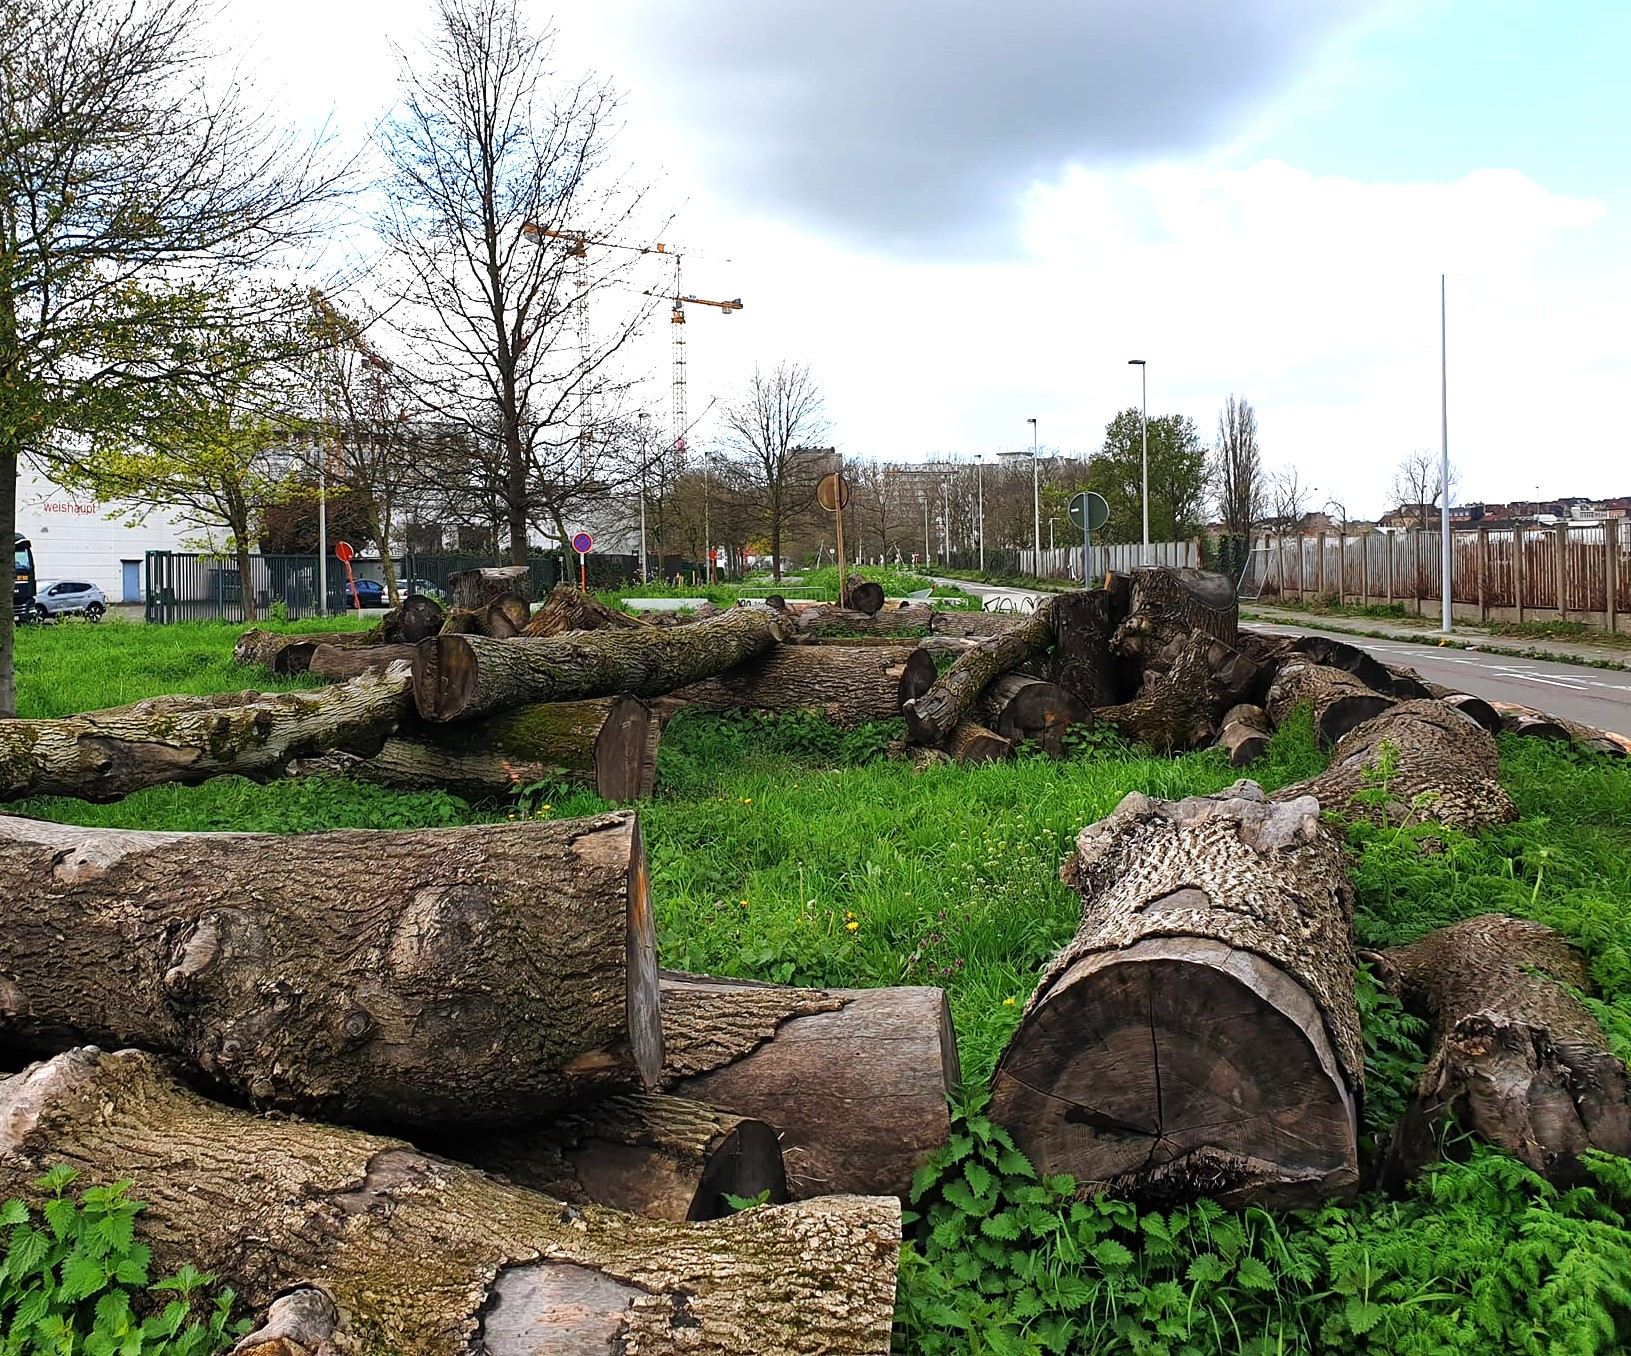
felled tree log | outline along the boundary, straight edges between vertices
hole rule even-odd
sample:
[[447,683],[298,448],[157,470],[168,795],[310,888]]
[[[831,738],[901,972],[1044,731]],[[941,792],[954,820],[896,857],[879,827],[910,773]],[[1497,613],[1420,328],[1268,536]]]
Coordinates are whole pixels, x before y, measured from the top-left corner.
[[1227,752],[1231,765],[1237,767],[1250,765],[1263,755],[1272,736],[1272,727],[1266,713],[1260,706],[1241,704],[1230,709],[1222,721],[1216,744]]
[[1092,711],[1058,684],[1010,672],[992,682],[981,695],[978,705],[982,721],[999,736],[1015,745],[1029,742],[1055,758],[1063,754],[1065,737],[1072,728],[1083,729],[1092,724]]
[[795,625],[799,634],[809,636],[838,633],[853,633],[863,635],[911,635],[917,633],[927,634],[935,615],[931,607],[923,603],[883,609],[874,615],[851,609],[825,605],[803,609],[796,613]]
[[[1289,652],[1301,656],[1313,664],[1349,673],[1374,692],[1387,696],[1402,695],[1395,692],[1395,679],[1387,666],[1366,651],[1354,645],[1325,636],[1299,636],[1290,641]],[[1419,696],[1425,693],[1411,692],[1403,695]]]
[[1381,953],[1379,974],[1431,1028],[1430,1054],[1402,1123],[1390,1142],[1389,1167],[1403,1177],[1437,1158],[1444,1125],[1450,1121],[1518,1159],[1557,1184],[1574,1185],[1589,1181],[1579,1157],[1587,1149],[1631,1155],[1631,1083],[1625,1065],[1609,1051],[1605,1034],[1573,991],[1589,988],[1585,962],[1563,937],[1540,923],[1485,914],[1432,932],[1413,944]]
[[179,1057],[256,1106],[284,1108],[351,1123],[442,1125],[526,1121],[596,1089],[653,1083],[663,1063],[653,933],[637,819],[623,812],[583,819],[399,832],[347,831],[301,835],[119,832],[0,817],[0,897],[9,900],[8,926],[0,933],[0,973],[8,976],[0,1047],[37,1055],[80,1043],[133,1044]]
[[1048,967],[997,1070],[991,1112],[1042,1173],[1072,1173],[1085,1190],[1101,1187],[1155,1201],[1211,1196],[1222,1202],[1301,1206],[1352,1188],[1358,1179],[1355,1101],[1363,1077],[1363,1050],[1354,996],[1350,890],[1336,839],[1322,828],[1312,799],[1273,805],[1254,783],[1242,781],[1219,795],[1162,803],[1132,792],[1110,817],[1084,829],[1062,875],[1084,900],[1079,932]]
[[346,682],[363,674],[383,671],[394,663],[411,664],[414,654],[414,646],[410,644],[386,644],[338,647],[320,643],[312,651],[306,671],[328,682]]
[[1631,753],[1631,738],[1514,703],[1498,702],[1490,704],[1500,718],[1503,731],[1526,737],[1572,742],[1580,748],[1613,757],[1624,757]]
[[777,1205],[791,1199],[776,1130],[762,1120],[734,1115],[688,1099],[657,1094],[630,1094],[599,1099],[562,1112],[538,1127],[496,1132],[481,1132],[435,1144],[436,1148],[489,1173],[571,1204],[598,1204],[650,1218],[678,1221],[718,1219],[733,1213],[727,1195],[753,1199],[763,1193],[766,1202]]
[[959,637],[987,638],[1000,635],[1025,621],[1026,614],[979,610],[971,608],[932,610],[930,621],[931,634]]
[[1417,671],[1402,665],[1385,665],[1384,667],[1391,683],[1391,694],[1401,699],[1426,698],[1435,695],[1432,689],[1434,685],[1425,681]]
[[477,608],[457,609],[447,614],[438,634],[447,635],[477,635],[501,640],[521,636],[530,616],[530,603],[519,593],[502,593],[491,598]]
[[413,644],[439,632],[445,618],[445,611],[436,599],[420,594],[410,594],[395,607],[391,608],[366,635],[368,644]]
[[887,597],[882,586],[854,573],[848,576],[846,590],[841,604],[844,608],[868,615],[876,615],[883,607]]
[[454,573],[448,579],[452,607],[456,610],[474,610],[482,608],[493,599],[506,594],[516,594],[529,604],[531,597],[530,569],[524,564],[492,567],[481,567]]
[[474,636],[439,636],[420,643],[413,665],[413,694],[420,716],[435,721],[471,720],[518,704],[630,693],[642,697],[656,697],[730,669],[772,649],[782,638],[781,622],[769,609],[733,608],[718,617],[667,630],[652,628],[567,633],[543,639],[523,638],[503,642]]
[[986,640],[957,659],[925,694],[902,706],[909,736],[915,743],[940,744],[973,709],[982,692],[999,677],[1050,648],[1054,637],[1051,599],[1046,601],[1017,627]]
[[1516,818],[1516,809],[1499,781],[1498,759],[1493,739],[1470,717],[1435,699],[1403,701],[1350,731],[1336,745],[1324,773],[1275,793],[1276,799],[1313,795],[1325,810],[1363,816],[1393,825],[1422,820],[1470,831]]
[[1053,600],[1055,639],[1053,658],[1053,678],[1058,684],[1088,708],[1115,704],[1126,694],[1121,662],[1111,649],[1111,639],[1122,618],[1115,611],[1113,594],[1105,588],[1064,593]]
[[971,719],[963,719],[958,722],[944,741],[944,748],[951,758],[961,765],[972,765],[1009,760],[1013,753],[1013,746],[1010,740]]
[[[759,1356],[776,1351],[876,1356],[889,1348],[900,1232],[897,1200],[854,1197],[753,1210],[726,1220],[692,1224],[648,1220],[593,1206],[570,1206],[382,1137],[298,1120],[270,1120],[208,1102],[173,1082],[153,1056],[80,1049],[0,1083],[0,1176],[7,1192],[39,1200],[33,1180],[49,1163],[69,1163],[87,1186],[129,1179],[146,1206],[143,1233],[161,1273],[201,1259],[252,1306],[266,1306],[292,1287],[306,1295],[306,1328],[327,1353],[482,1353],[492,1356],[638,1351],[645,1356]],[[316,1347],[268,1347],[282,1356],[315,1356]],[[290,1318],[286,1307],[267,1324],[273,1334]]]
[[1333,745],[1350,731],[1393,706],[1395,699],[1372,688],[1352,674],[1307,660],[1293,658],[1281,663],[1263,705],[1277,727],[1285,723],[1299,705],[1308,704],[1312,709],[1315,731],[1320,743]]
[[1191,632],[1187,643],[1164,669],[1146,669],[1139,692],[1126,702],[1094,710],[1096,721],[1110,725],[1126,737],[1163,752],[1203,747],[1213,741],[1219,715],[1241,700],[1242,689],[1250,686],[1249,662],[1225,645],[1200,632]]
[[294,758],[337,749],[364,755],[377,751],[408,709],[408,671],[404,668],[316,691],[265,694],[256,692],[154,698],[123,707],[52,720],[12,720],[0,722],[0,801],[38,795],[60,795],[107,802],[154,784],[199,782],[225,773],[261,778],[277,775]]
[[539,638],[574,630],[631,629],[648,625],[635,617],[605,605],[592,595],[569,584],[560,584],[555,587],[522,628],[522,635]]
[[1473,720],[1491,734],[1500,733],[1503,728],[1502,717],[1489,702],[1482,698],[1435,683],[1430,683],[1426,694],[1456,709]]
[[292,676],[306,671],[313,653],[319,644],[340,647],[359,646],[371,643],[369,631],[329,631],[310,633],[287,634],[252,628],[241,635],[235,644],[233,654],[234,662],[247,666],[259,666],[278,676]]
[[500,800],[538,782],[558,780],[585,786],[610,802],[626,802],[649,798],[654,789],[661,722],[657,713],[639,698],[623,697],[528,705],[475,721],[450,726],[410,721],[369,758],[339,753],[295,762],[289,770],[292,775],[334,774],[399,790],[443,790],[471,801]]
[[1187,643],[1190,633],[1199,632],[1234,648],[1238,630],[1238,605],[1233,584],[1227,576],[1189,568],[1152,566],[1130,571],[1130,606],[1111,639],[1114,652],[1136,665],[1140,673],[1167,666]]
[[677,689],[659,704],[666,716],[691,706],[707,710],[817,711],[837,725],[852,725],[899,715],[901,685],[915,649],[908,644],[881,646],[820,645],[778,646],[715,677]]
[[946,1097],[960,1079],[955,1039],[943,990],[925,987],[812,990],[665,972],[662,981],[662,1018],[665,1046],[664,1085],[676,1094],[773,1124],[780,1131],[791,1191],[796,1199],[846,1192],[904,1195],[922,1158],[945,1143],[950,1125]]

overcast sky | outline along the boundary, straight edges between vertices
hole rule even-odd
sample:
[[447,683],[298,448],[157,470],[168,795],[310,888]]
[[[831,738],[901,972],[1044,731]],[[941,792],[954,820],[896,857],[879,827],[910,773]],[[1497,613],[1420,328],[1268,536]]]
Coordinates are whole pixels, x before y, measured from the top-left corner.
[[[1257,405],[1265,455],[1362,515],[1381,511],[1400,456],[1439,445],[1439,272],[1449,274],[1450,446],[1466,499],[1631,493],[1631,441],[1620,407],[1631,385],[1631,81],[1631,5],[1621,0],[1421,0],[1412,4],[1364,0],[1009,0],[1004,6],[963,0],[606,0],[533,14],[557,28],[560,68],[604,74],[623,92],[626,126],[618,148],[678,219],[666,234],[688,247],[687,290],[745,301],[741,314],[694,313],[688,326],[692,415],[733,390],[757,362],[808,361],[825,392],[835,440],[850,454],[983,456],[1027,443],[1035,415],[1043,444],[1071,454],[1095,451],[1110,417],[1139,398],[1134,356],[1148,359],[1150,412],[1189,414],[1211,439],[1220,403],[1233,391]],[[388,40],[411,45],[429,20],[429,0],[232,0],[228,12],[264,84],[303,122],[331,116],[341,136],[359,140],[396,93]],[[648,408],[667,422],[669,326],[658,323],[640,345],[651,374]]]

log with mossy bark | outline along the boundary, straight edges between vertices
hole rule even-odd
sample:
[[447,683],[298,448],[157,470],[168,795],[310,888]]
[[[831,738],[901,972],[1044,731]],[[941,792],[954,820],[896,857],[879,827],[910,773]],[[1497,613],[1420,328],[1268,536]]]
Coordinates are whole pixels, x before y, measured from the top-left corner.
[[586,787],[610,802],[625,802],[649,798],[654,789],[661,720],[658,713],[638,698],[620,697],[557,703],[535,703],[474,721],[450,725],[408,720],[371,758],[339,753],[295,761],[289,768],[291,775],[337,775],[399,790],[423,791],[442,790],[476,802],[503,800],[532,785],[556,780]]
[[677,1221],[717,1219],[733,1213],[730,1197],[780,1204],[790,1199],[778,1131],[764,1120],[732,1114],[689,1099],[661,1094],[626,1094],[596,1099],[567,1109],[532,1127],[476,1131],[419,1142],[506,1180],[572,1204],[598,1204],[646,1217]]
[[947,1097],[960,1080],[956,1044],[944,991],[928,987],[815,990],[665,972],[661,988],[665,1056],[663,1082],[670,1091],[724,1110],[769,1121],[779,1130],[791,1189],[795,1199],[844,1192],[906,1194],[912,1174],[926,1156],[945,1143],[950,1129]]
[[927,692],[902,706],[910,739],[921,744],[940,744],[950,735],[955,726],[973,711],[978,700],[989,684],[1023,663],[1048,652],[1054,639],[1052,600],[1046,600],[1017,627],[985,640],[955,660]]
[[1338,840],[1321,825],[1316,801],[1271,804],[1255,783],[1243,781],[1216,795],[1163,803],[1132,792],[1111,816],[1083,830],[1062,876],[1083,898],[1077,935],[1049,965],[996,1072],[991,1112],[1041,1172],[1072,1174],[1084,1191],[1107,1189],[1157,1202],[1211,1196],[1227,1204],[1306,1205],[1355,1187],[1358,1172],[1355,1106],[1364,1075],[1350,932],[1352,900]]
[[593,595],[570,584],[563,583],[555,587],[522,628],[522,634],[533,638],[543,638],[574,630],[632,629],[647,626],[647,622],[603,604]]
[[1631,1084],[1625,1064],[1610,1051],[1607,1038],[1578,995],[1589,990],[1586,962],[1564,937],[1538,922],[1485,914],[1433,931],[1410,945],[1389,949],[1376,958],[1379,975],[1430,1028],[1429,1055],[1406,1113],[1389,1144],[1389,1176],[1404,1177],[1436,1159],[1448,1127],[1472,1133],[1562,1186],[1590,1182],[1580,1158],[1588,1150],[1631,1156]]
[[268,1119],[206,1101],[175,1082],[159,1061],[144,1052],[80,1049],[0,1083],[0,1182],[6,1193],[40,1202],[39,1174],[51,1163],[71,1165],[87,1187],[127,1180],[144,1204],[142,1235],[161,1274],[201,1260],[249,1305],[274,1311],[247,1344],[267,1356],[476,1352],[491,1356],[627,1352],[653,1356],[760,1356],[773,1352],[881,1356],[889,1349],[900,1235],[900,1202],[884,1197],[849,1197],[757,1209],[708,1223],[649,1220],[591,1205],[570,1205],[377,1135],[297,1120]]
[[1300,705],[1311,707],[1316,735],[1322,744],[1333,745],[1350,731],[1393,706],[1396,698],[1379,692],[1345,670],[1328,667],[1307,659],[1293,657],[1281,662],[1263,704],[1276,727],[1285,724]]
[[643,697],[657,697],[731,669],[773,649],[783,638],[782,622],[768,608],[736,607],[714,618],[671,629],[648,628],[567,633],[542,639],[524,637],[506,641],[470,636],[439,636],[420,643],[413,665],[413,694],[420,717],[435,721],[469,721],[516,705],[628,693]]
[[1293,637],[1288,644],[1288,654],[1300,655],[1309,662],[1326,668],[1343,670],[1374,692],[1386,696],[1418,696],[1427,694],[1418,691],[1396,692],[1396,679],[1386,665],[1358,646],[1330,637],[1314,635]]
[[1432,822],[1468,831],[1516,819],[1516,809],[1499,781],[1499,765],[1494,740],[1471,717],[1442,702],[1427,698],[1400,702],[1350,731],[1336,744],[1324,773],[1275,793],[1278,799],[1314,795],[1325,810],[1392,824]]
[[295,758],[336,750],[367,756],[378,750],[410,709],[406,665],[317,691],[156,697],[124,707],[50,720],[0,721],[0,801],[49,794],[107,802],[147,787],[169,783],[191,784],[228,773],[256,778],[276,777]]
[[779,646],[717,676],[678,689],[661,700],[658,708],[667,716],[688,708],[714,711],[747,710],[770,712],[815,711],[841,727],[898,716],[901,686],[915,650],[909,642],[883,646],[808,645]]
[[0,897],[9,900],[8,926],[0,933],[0,974],[5,975],[0,1049],[32,1056],[83,1042],[138,1045],[184,1060],[223,1088],[254,1103],[352,1123],[440,1125],[527,1121],[597,1089],[649,1086],[661,1072],[662,1056],[652,919],[638,823],[630,812],[580,819],[399,832],[343,831],[302,835],[124,832],[0,817]]

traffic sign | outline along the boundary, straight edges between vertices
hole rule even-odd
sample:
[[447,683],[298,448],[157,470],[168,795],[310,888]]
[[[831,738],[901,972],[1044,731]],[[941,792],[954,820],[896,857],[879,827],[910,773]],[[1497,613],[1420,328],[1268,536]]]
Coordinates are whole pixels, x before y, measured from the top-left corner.
[[592,550],[593,540],[588,532],[579,532],[572,539],[572,545],[574,550],[581,555],[586,555]]
[[1104,526],[1109,517],[1109,507],[1106,499],[1096,492],[1084,491],[1073,496],[1069,504],[1070,521],[1080,530],[1096,531]]
[[819,506],[826,511],[835,513],[847,506],[850,498],[850,488],[847,481],[838,473],[830,473],[822,477],[818,485],[816,495]]
[[353,559],[354,553],[352,546],[346,541],[340,540],[335,543],[333,550],[335,556],[342,562],[349,562]]

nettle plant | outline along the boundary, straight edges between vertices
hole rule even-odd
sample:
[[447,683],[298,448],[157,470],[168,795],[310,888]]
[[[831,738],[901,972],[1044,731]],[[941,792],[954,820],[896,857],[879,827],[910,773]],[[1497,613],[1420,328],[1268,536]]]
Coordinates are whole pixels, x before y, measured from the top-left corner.
[[4,1260],[0,1265],[0,1354],[14,1356],[200,1356],[221,1351],[250,1328],[247,1320],[232,1321],[235,1293],[228,1287],[212,1293],[216,1278],[189,1265],[169,1277],[149,1282],[150,1248],[135,1240],[135,1221],[144,1206],[128,1197],[129,1181],[69,1194],[77,1175],[73,1168],[59,1163],[33,1184],[48,1198],[37,1213],[20,1199],[9,1199],[0,1210],[0,1226],[5,1232]]

